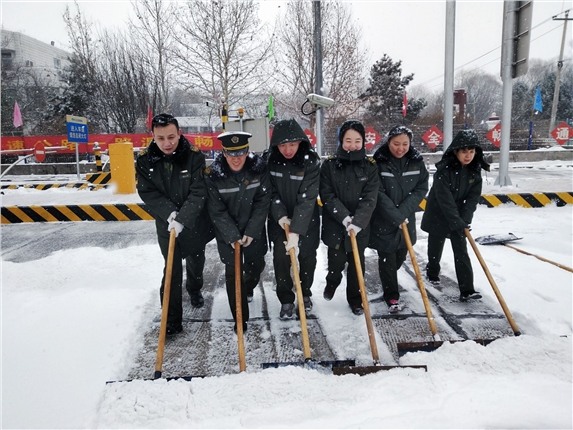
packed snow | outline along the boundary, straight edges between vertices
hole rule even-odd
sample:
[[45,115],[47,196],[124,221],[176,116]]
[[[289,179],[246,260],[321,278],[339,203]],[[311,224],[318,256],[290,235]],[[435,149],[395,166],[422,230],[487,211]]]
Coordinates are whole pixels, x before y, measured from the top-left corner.
[[[480,251],[523,335],[497,340],[486,347],[470,341],[447,344],[435,351],[410,353],[400,358],[400,365],[426,365],[429,371],[407,368],[379,372],[364,376],[338,376],[296,366],[262,370],[247,364],[247,372],[200,379],[118,382],[106,385],[106,381],[124,379],[143,340],[144,328],[159,311],[157,294],[163,263],[157,244],[152,244],[119,249],[88,247],[62,250],[32,261],[14,262],[2,258],[2,428],[533,428],[572,428],[572,272],[503,246],[479,246]],[[472,225],[473,237],[511,232],[523,238],[514,246],[569,267],[573,267],[573,205],[532,209],[508,204],[493,208],[478,206]],[[495,173],[488,174],[483,193],[573,191],[571,163],[543,162],[524,169],[526,174],[511,169],[513,187],[494,187]],[[1,205],[138,202],[137,195],[120,196],[109,190],[94,191],[5,189]],[[368,338],[363,318],[351,314],[343,294],[337,294],[330,303],[321,299],[326,272],[324,260],[319,262],[313,287],[316,316],[326,324],[358,324],[353,350],[363,350]],[[471,252],[477,290],[497,303],[496,297],[475,255]],[[455,279],[451,248],[445,244],[442,272]],[[426,256],[427,235],[420,231],[415,250]],[[1,227],[20,230],[24,238],[30,226],[24,224]],[[401,268],[400,279],[408,277]],[[554,174],[549,182],[547,172]]]

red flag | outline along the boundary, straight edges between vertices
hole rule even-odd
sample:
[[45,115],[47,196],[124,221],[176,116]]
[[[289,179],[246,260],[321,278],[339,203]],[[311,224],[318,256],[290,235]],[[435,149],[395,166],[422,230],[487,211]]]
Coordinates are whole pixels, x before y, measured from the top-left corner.
[[147,119],[146,123],[149,131],[153,130],[152,129],[152,125],[153,115],[150,105],[148,103],[148,112]]
[[402,108],[403,117],[406,117],[407,113],[407,106],[408,104],[406,92],[404,92]]
[[13,117],[13,123],[15,128],[19,127],[23,125],[23,122],[21,112],[18,104],[17,101],[15,103]]

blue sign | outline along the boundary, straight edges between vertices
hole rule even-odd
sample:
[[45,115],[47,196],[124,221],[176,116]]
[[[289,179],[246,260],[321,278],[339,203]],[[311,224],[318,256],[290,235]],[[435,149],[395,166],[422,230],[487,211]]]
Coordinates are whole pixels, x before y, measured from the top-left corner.
[[68,142],[87,143],[88,141],[88,127],[86,118],[82,117],[77,117],[70,115],[66,115],[67,125]]

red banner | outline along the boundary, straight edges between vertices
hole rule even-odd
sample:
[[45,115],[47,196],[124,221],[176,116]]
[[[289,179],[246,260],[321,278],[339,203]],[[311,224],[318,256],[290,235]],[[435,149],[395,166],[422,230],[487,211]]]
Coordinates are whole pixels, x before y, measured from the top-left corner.
[[[36,136],[14,137],[5,136],[1,137],[1,143],[0,148],[3,152],[8,150],[13,151],[22,150],[22,154],[31,152],[37,143],[43,143],[47,151],[52,147],[59,147],[64,146],[68,149],[58,150],[58,153],[75,153],[75,142],[69,142],[66,135],[59,136]],[[89,143],[79,143],[78,152],[81,153],[93,152],[93,145],[97,141],[102,151],[108,150],[108,144],[126,142],[131,142],[134,148],[138,148],[147,147],[152,139],[151,134],[89,134]],[[185,134],[185,137],[193,144],[203,151],[222,150],[221,141],[216,138],[219,133]]]

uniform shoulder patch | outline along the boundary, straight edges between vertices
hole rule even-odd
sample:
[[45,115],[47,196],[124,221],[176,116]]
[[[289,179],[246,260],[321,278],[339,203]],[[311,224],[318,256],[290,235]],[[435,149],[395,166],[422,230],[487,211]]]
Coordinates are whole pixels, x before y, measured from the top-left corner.
[[335,155],[331,155],[326,159],[328,160],[332,160],[336,158],[336,156]]
[[211,173],[211,169],[210,167],[206,167],[204,170],[204,172],[207,176],[208,175]]
[[190,145],[192,151],[197,152],[199,152],[199,149],[194,145]]
[[367,157],[369,162],[373,163],[371,164],[376,164],[376,162],[374,158],[372,157]]
[[139,151],[139,156],[143,156],[147,154],[148,149],[146,148]]

